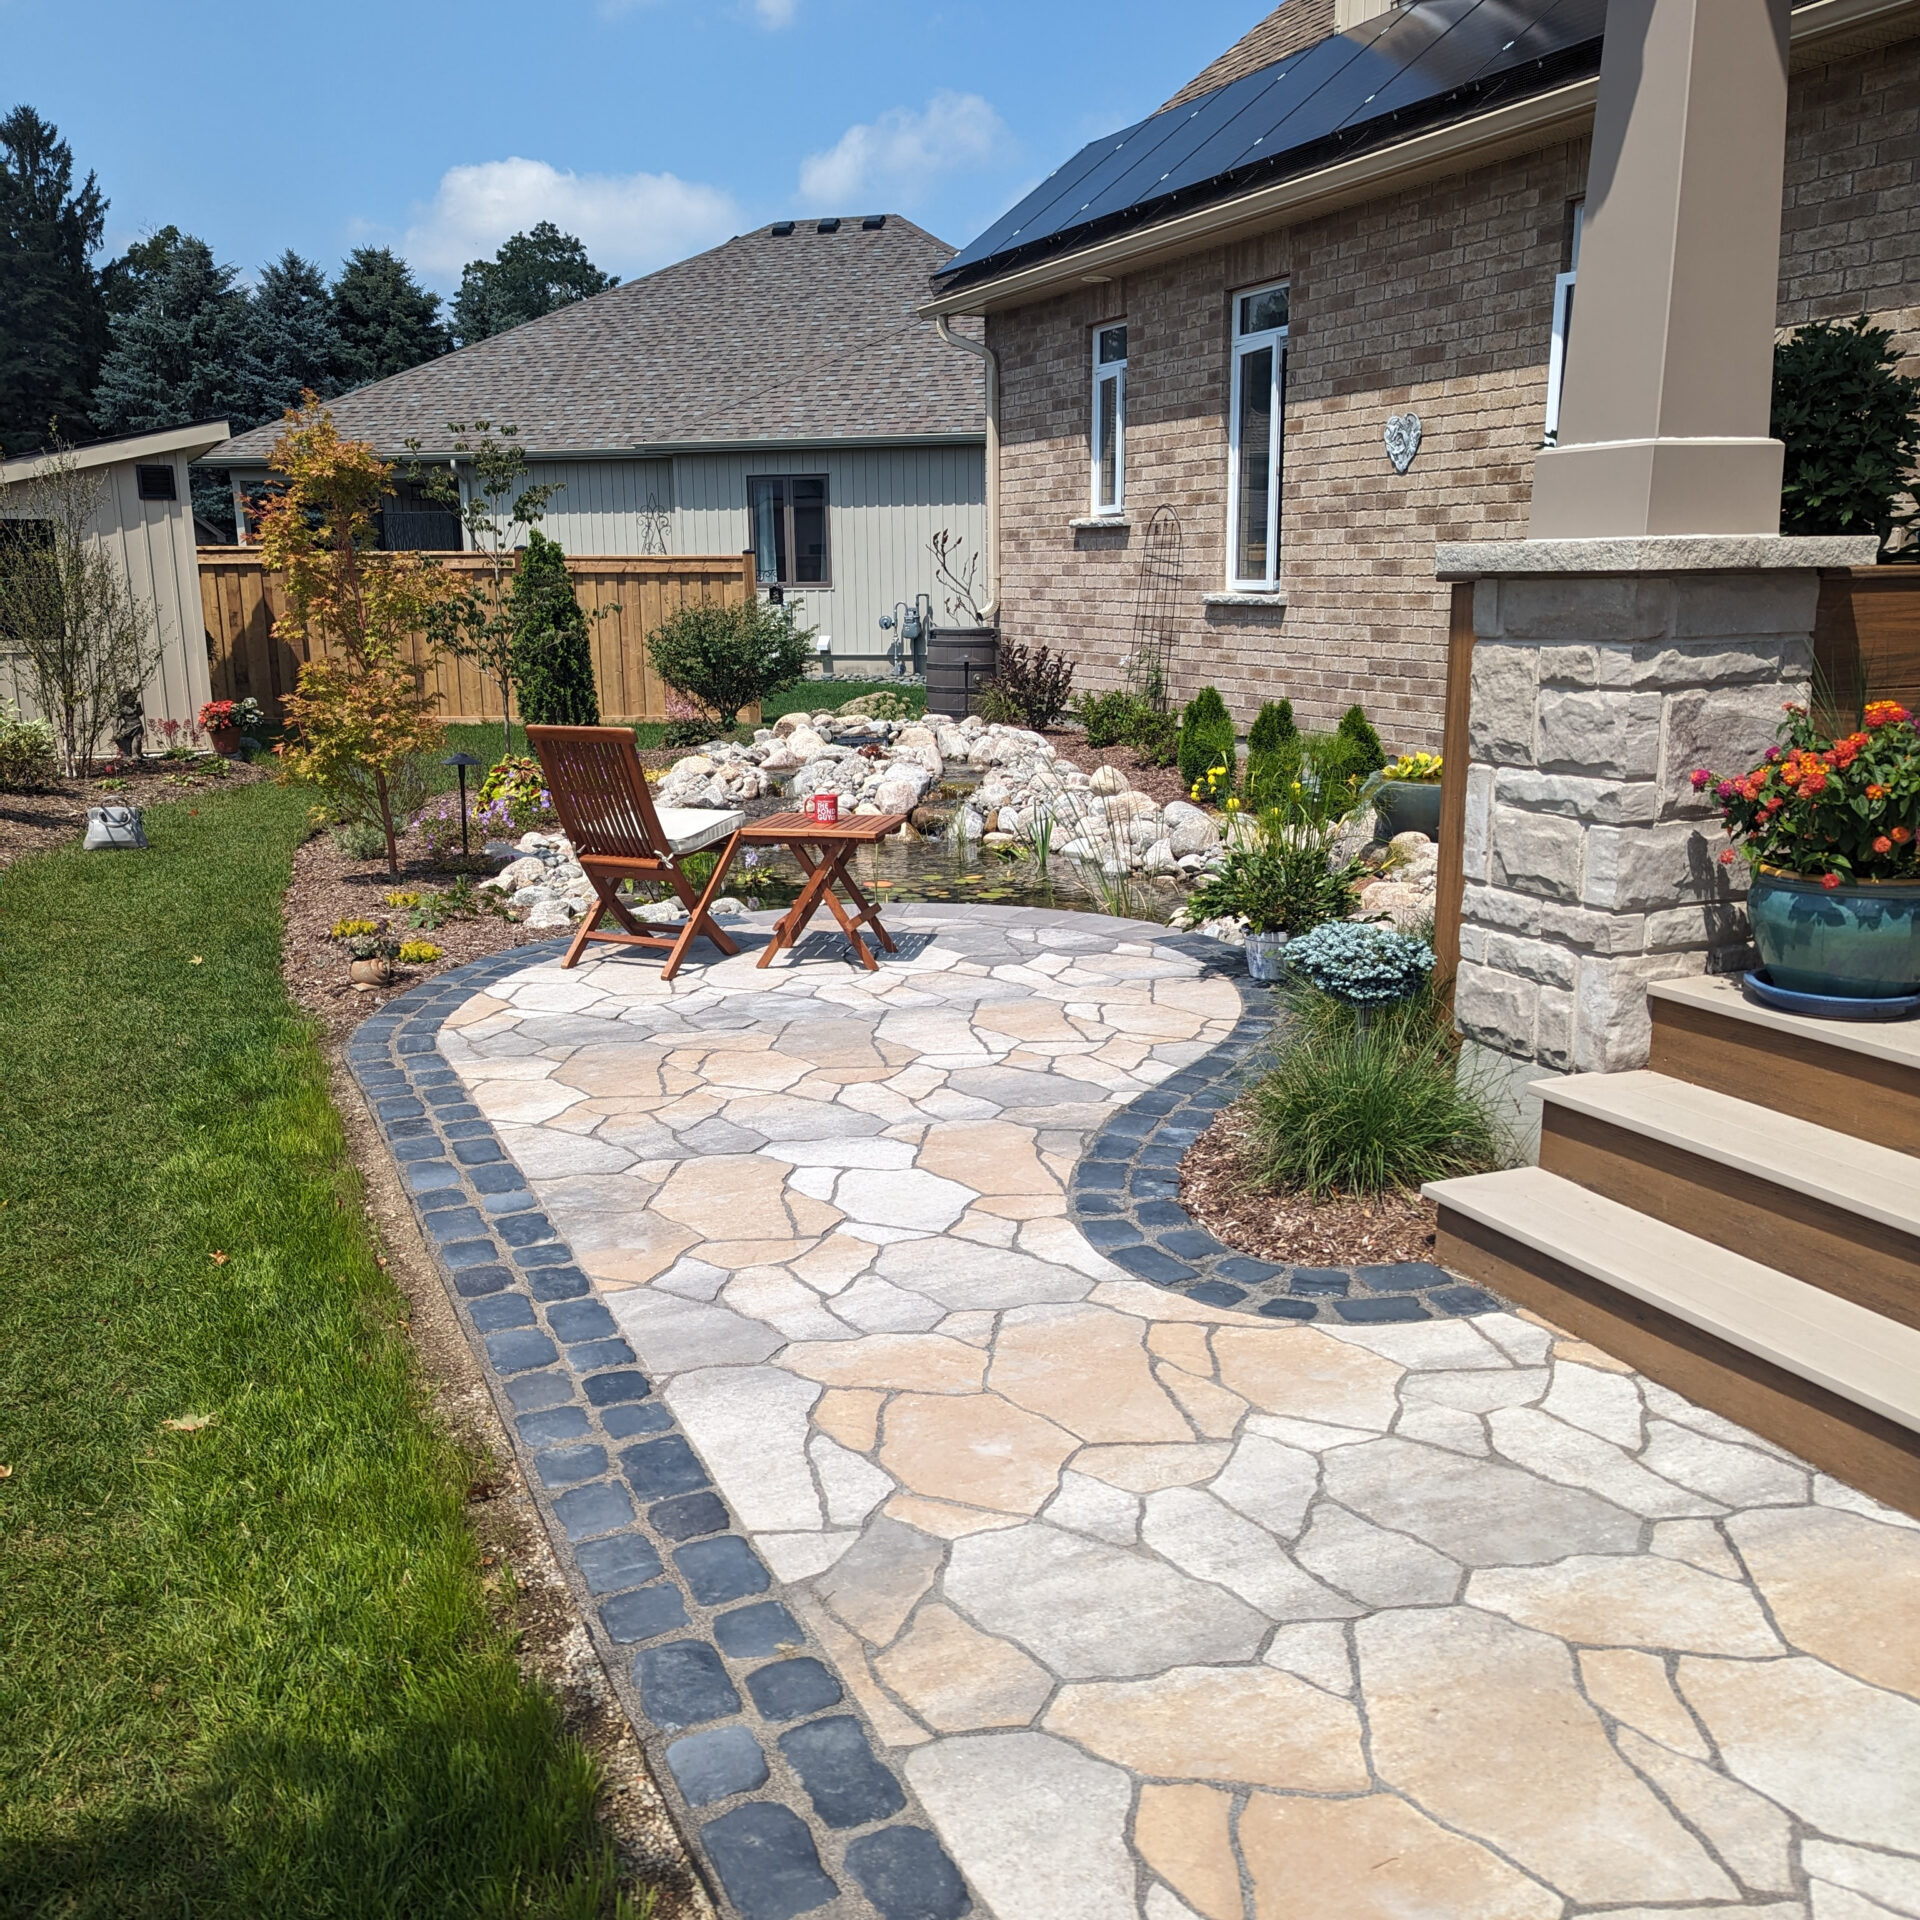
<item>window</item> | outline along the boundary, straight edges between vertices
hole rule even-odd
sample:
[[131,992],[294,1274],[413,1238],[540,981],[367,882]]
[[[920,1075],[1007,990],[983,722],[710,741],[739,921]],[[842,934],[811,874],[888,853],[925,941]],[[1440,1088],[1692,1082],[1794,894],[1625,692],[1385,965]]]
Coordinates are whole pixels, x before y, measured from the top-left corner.
[[1229,588],[1246,591],[1273,591],[1278,581],[1284,403],[1290,289],[1284,284],[1242,294],[1235,299],[1229,432]]
[[178,498],[175,471],[171,466],[149,465],[136,465],[135,472],[138,499],[153,501],[172,501]]
[[1116,514],[1124,509],[1125,477],[1126,380],[1129,332],[1124,321],[1095,329],[1093,351],[1092,461],[1093,475],[1092,511],[1095,515]]
[[1570,202],[1567,237],[1562,251],[1566,269],[1555,277],[1544,440],[1546,445],[1556,445],[1567,352],[1569,344],[1584,214],[1584,199]]
[[378,516],[379,547],[388,551],[460,551],[465,543],[460,512],[416,481],[394,481],[392,494],[382,502]]
[[777,476],[748,479],[747,486],[758,582],[765,587],[826,586],[830,584],[827,479],[823,476]]

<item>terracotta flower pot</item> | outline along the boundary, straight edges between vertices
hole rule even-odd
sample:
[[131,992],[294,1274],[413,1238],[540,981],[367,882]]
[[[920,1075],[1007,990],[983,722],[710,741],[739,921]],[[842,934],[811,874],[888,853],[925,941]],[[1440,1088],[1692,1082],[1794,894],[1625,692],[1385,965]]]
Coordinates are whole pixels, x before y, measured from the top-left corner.
[[214,751],[223,757],[231,757],[237,752],[241,737],[239,727],[216,727],[208,729],[208,737]]

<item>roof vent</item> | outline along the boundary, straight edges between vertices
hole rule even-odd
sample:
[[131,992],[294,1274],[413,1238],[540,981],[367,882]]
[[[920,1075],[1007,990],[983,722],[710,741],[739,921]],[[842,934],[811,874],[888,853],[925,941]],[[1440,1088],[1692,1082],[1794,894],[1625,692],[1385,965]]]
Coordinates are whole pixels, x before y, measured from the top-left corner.
[[838,232],[842,223],[840,219],[836,217],[820,219],[817,224],[817,232],[823,235],[833,234]]
[[887,222],[887,216],[883,214],[867,216],[861,221],[862,229],[868,231],[875,231],[883,229]]
[[784,220],[773,224],[769,230],[771,236],[780,237],[791,236],[795,231],[797,222],[790,220]]

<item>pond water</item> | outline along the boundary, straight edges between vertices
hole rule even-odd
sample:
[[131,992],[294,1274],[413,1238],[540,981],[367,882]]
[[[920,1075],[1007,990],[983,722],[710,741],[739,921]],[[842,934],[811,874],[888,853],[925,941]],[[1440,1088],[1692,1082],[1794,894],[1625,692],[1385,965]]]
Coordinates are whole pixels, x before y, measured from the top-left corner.
[[[996,850],[928,838],[904,843],[891,841],[857,851],[849,873],[876,905],[883,908],[889,902],[974,902],[1117,914],[1165,924],[1186,898],[1182,889],[1170,880],[1135,877],[1125,883],[1099,880],[1058,855],[1043,864],[1028,853],[1012,859]],[[756,907],[783,907],[796,899],[804,875],[785,849],[752,849],[736,861],[726,891]]]

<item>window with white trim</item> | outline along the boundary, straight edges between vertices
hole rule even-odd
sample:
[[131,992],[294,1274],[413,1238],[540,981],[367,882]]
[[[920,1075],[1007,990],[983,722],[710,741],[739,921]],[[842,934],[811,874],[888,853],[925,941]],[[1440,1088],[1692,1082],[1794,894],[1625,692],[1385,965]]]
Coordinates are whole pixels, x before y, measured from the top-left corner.
[[1555,276],[1544,441],[1549,447],[1557,444],[1567,350],[1569,345],[1584,214],[1584,199],[1569,203],[1568,234],[1564,250],[1565,270]]
[[1290,288],[1282,283],[1241,294],[1235,297],[1229,431],[1230,460],[1228,498],[1229,586],[1232,591],[1271,592],[1278,587],[1285,384]]
[[1095,515],[1117,514],[1124,509],[1126,402],[1128,331],[1125,321],[1097,327],[1093,335],[1092,437],[1092,510]]

